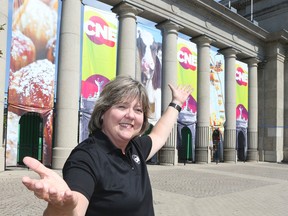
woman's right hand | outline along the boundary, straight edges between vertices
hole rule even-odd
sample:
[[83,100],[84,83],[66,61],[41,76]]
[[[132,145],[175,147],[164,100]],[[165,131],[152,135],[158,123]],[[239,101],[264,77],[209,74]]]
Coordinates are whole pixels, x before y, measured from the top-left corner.
[[40,176],[40,179],[32,179],[26,176],[22,178],[22,182],[29,190],[34,192],[35,196],[48,202],[48,206],[45,212],[45,215],[74,215],[73,210],[74,211],[77,205],[78,201],[78,193],[70,190],[70,189],[62,177],[52,170],[47,168],[41,163],[37,160],[33,158],[29,157],[24,157],[23,161],[26,165]]

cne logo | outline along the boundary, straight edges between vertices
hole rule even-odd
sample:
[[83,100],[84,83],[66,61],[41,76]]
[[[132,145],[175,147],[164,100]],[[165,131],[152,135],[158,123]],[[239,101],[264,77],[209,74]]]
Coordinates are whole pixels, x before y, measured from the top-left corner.
[[180,64],[183,68],[187,70],[190,69],[193,71],[195,71],[197,67],[196,64],[197,64],[197,60],[196,56],[192,54],[190,50],[186,47],[181,47],[177,54],[177,58]]
[[247,86],[248,82],[248,74],[246,73],[245,72],[241,67],[237,67],[236,72],[236,82],[241,86]]
[[84,23],[84,31],[90,40],[94,43],[98,45],[100,45],[104,44],[110,47],[115,47],[116,37],[117,32],[116,29],[110,27],[105,20],[104,20],[100,17],[96,16],[92,16],[89,20]]
[[133,154],[132,157],[133,160],[138,164],[140,164],[140,159],[138,155]]

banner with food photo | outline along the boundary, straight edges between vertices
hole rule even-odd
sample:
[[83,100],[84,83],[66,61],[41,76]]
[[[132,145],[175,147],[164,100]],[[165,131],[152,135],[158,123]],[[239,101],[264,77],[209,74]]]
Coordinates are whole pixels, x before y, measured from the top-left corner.
[[162,36],[160,30],[141,23],[137,23],[137,35],[136,42],[137,46],[136,61],[136,76],[141,74],[141,81],[146,88],[148,94],[150,106],[151,115],[149,120],[150,124],[154,125],[158,121],[161,116],[161,97],[162,63]]
[[[7,166],[23,165],[22,159],[26,155],[31,156],[39,160],[46,166],[51,166],[53,127],[54,89],[56,69],[55,64],[56,60],[57,36],[57,30],[59,25],[58,12],[58,0],[14,0],[11,24],[12,33],[11,44],[10,69],[8,87],[8,107],[7,130],[6,161]],[[21,129],[21,122],[28,127],[25,133]]]
[[112,79],[116,76],[117,33],[118,29],[118,20],[114,13],[101,10],[85,5],[84,8],[84,14],[82,36],[83,39],[82,44],[82,76],[81,93],[80,116],[79,141],[81,141],[88,137],[88,123],[95,104],[104,86]]
[[178,85],[190,85],[194,88],[191,94],[183,105],[182,109],[178,117],[177,124],[178,124],[177,131],[178,129],[177,143],[179,158],[180,159],[195,161],[195,138],[196,132],[197,110],[197,48],[196,44],[184,39],[179,37],[177,43],[177,65],[178,69],[177,74]]

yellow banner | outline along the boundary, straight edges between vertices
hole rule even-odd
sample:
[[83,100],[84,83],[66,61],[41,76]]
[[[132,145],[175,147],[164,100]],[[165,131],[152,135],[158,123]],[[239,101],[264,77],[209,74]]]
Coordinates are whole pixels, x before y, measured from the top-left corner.
[[97,97],[106,83],[116,76],[116,65],[117,29],[118,21],[114,14],[87,6],[85,6],[84,9],[83,37],[82,62],[82,83],[81,96],[85,98]]

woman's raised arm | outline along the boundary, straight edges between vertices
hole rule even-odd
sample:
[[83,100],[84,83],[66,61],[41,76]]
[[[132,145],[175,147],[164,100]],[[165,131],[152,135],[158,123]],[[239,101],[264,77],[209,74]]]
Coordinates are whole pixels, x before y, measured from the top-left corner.
[[[168,138],[177,119],[179,112],[176,108],[172,106],[168,106],[166,110],[153,128],[150,134],[148,135],[151,137],[152,141],[152,147],[151,151],[147,160],[151,158],[156,152],[160,150],[165,143]],[[193,90],[193,88],[189,85],[181,86],[173,87],[175,86],[169,84],[170,89],[172,94],[172,100],[171,102],[176,105],[181,107]]]

